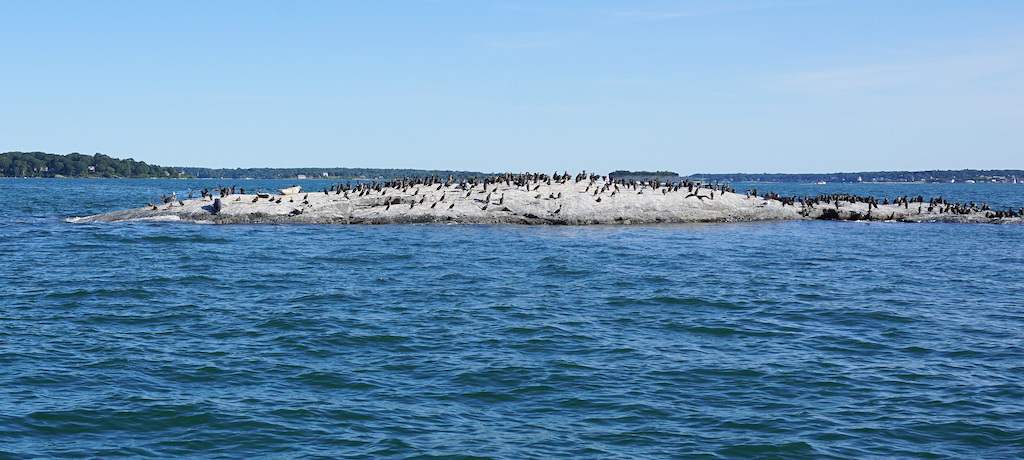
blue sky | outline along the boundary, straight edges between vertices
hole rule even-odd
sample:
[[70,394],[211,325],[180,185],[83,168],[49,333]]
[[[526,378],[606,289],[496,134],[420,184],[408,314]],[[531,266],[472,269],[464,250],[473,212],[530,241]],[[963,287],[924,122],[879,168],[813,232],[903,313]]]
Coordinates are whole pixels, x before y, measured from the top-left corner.
[[713,1],[256,1],[0,1],[0,151],[96,152],[158,164],[218,167],[360,167],[519,171],[647,169],[681,172],[816,172],[1024,167],[1024,1],[725,0]]

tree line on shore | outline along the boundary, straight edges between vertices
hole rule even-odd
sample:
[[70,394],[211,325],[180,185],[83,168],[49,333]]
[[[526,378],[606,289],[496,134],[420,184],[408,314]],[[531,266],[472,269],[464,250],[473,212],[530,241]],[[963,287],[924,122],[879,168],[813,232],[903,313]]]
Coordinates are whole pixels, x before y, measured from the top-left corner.
[[[391,180],[412,177],[435,176],[460,180],[485,177],[494,174],[469,171],[369,168],[224,168],[168,167],[153,165],[131,159],[118,159],[99,153],[92,155],[73,153],[63,155],[40,152],[0,152],[0,177],[135,178],[214,178],[237,179],[321,179],[354,180],[358,179]],[[608,175],[623,178],[667,178],[727,182],[818,182],[841,183],[872,182],[1011,182],[1024,181],[1024,170],[965,170],[889,171],[820,174],[816,173],[799,174],[781,173],[732,173],[728,174],[708,173],[680,176],[670,171],[637,171],[621,170],[613,171]]]
[[0,152],[0,177],[83,178],[219,178],[242,179],[295,179],[301,177],[312,179],[322,179],[326,178],[345,180],[363,179],[384,180],[432,175],[460,180],[489,175],[484,173],[466,171],[368,168],[224,168],[168,167],[150,164],[132,159],[118,159],[99,153],[92,155],[73,153],[64,155],[41,152]]
[[0,176],[9,177],[50,177],[93,178],[181,178],[186,176],[178,169],[149,164],[131,159],[117,159],[99,153],[88,155],[74,153],[63,155],[40,152],[0,152]]

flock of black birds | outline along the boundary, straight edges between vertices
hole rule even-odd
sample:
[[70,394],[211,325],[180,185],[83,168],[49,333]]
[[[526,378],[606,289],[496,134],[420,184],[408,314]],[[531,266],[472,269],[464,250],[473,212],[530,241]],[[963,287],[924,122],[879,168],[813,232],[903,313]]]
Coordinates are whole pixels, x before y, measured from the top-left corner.
[[[491,203],[491,193],[497,192],[499,185],[522,187],[536,191],[544,185],[563,184],[572,181],[576,183],[590,181],[584,193],[589,193],[592,187],[596,203],[602,201],[601,194],[610,191],[610,197],[624,190],[633,190],[642,195],[646,188],[666,194],[685,189],[690,197],[701,199],[713,199],[716,191],[723,193],[736,191],[724,185],[683,180],[678,182],[644,181],[621,179],[609,181],[609,177],[583,172],[574,176],[567,172],[550,174],[538,173],[508,173],[481,178],[473,177],[460,181],[451,176],[446,178],[434,175],[417,178],[405,178],[383,181],[354,181],[331,184],[320,191],[326,195],[335,194],[350,198],[350,193],[357,198],[377,193],[384,195],[391,190],[406,193],[413,187],[430,187],[437,186],[436,190],[447,188],[467,192],[467,198],[475,191],[479,193],[488,193],[483,209],[486,210]],[[212,201],[216,197],[223,198],[237,194],[245,195],[245,189],[237,186],[225,187],[218,187],[200,190],[201,197]],[[411,208],[426,201],[426,196],[404,201],[397,196],[380,203],[388,210],[392,204],[408,202]],[[252,201],[257,203],[260,198],[282,203],[282,199],[258,190]],[[563,195],[551,193],[548,199],[560,199]],[[432,209],[445,199],[443,195],[440,200],[431,204]],[[504,195],[494,204],[503,205]],[[302,203],[308,204],[308,193]],[[701,190],[709,190],[709,194],[701,194]],[[420,191],[416,190],[411,197],[416,197]],[[539,194],[534,197],[541,200],[543,195]],[[194,196],[190,189],[189,198]],[[450,203],[449,210],[456,204]],[[242,201],[240,196],[234,201]]]
[[[436,185],[438,192],[446,187],[466,193],[466,198],[472,197],[472,193],[486,193],[481,210],[488,210],[491,205],[504,205],[504,194],[495,202],[491,201],[493,194],[498,192],[500,186],[524,188],[528,191],[538,191],[542,186],[590,181],[583,193],[589,193],[592,187],[596,203],[602,201],[600,194],[611,191],[610,196],[614,196],[624,189],[631,189],[641,194],[646,187],[666,193],[677,192],[684,188],[690,193],[687,197],[707,198],[713,199],[715,190],[722,192],[734,191],[725,185],[703,184],[704,188],[710,189],[710,195],[700,195],[701,183],[686,180],[678,182],[641,181],[621,179],[609,181],[608,177],[595,174],[587,174],[585,171],[574,176],[567,172],[548,175],[543,173],[508,173],[481,178],[473,177],[463,181],[456,181],[450,176],[446,179],[436,176],[428,176],[420,178],[405,178],[388,181],[363,183],[344,183],[334,184],[322,190],[326,195],[332,192],[339,194],[344,193],[347,199],[349,191],[355,193],[358,198],[374,193],[386,194],[390,190],[399,190],[403,193],[408,193],[409,189],[415,187],[432,187]],[[386,211],[393,204],[408,202],[411,209],[418,204],[425,204],[426,196],[416,200],[419,190],[414,190],[411,200],[405,201],[397,197],[387,200],[383,203]],[[562,192],[548,194],[547,199],[562,199]],[[432,209],[445,200],[443,194],[440,199],[430,205]],[[543,194],[536,194],[534,199],[544,199]],[[456,203],[450,203],[448,208],[453,209]],[[551,212],[558,215],[561,208]]]
[[[408,192],[409,188],[417,186],[429,187],[437,185],[437,191],[449,186],[464,191],[472,191],[479,185],[484,192],[488,187],[501,185],[539,189],[543,185],[563,184],[572,181],[577,183],[589,180],[591,187],[599,181],[604,182],[602,192],[614,187],[617,192],[621,186],[638,190],[647,187],[654,189],[664,188],[663,192],[678,191],[685,186],[691,193],[696,188],[701,188],[701,183],[686,180],[678,182],[641,181],[620,179],[608,182],[608,177],[584,172],[573,176],[566,172],[562,174],[524,173],[518,174],[508,173],[480,178],[472,177],[464,181],[456,181],[450,176],[446,179],[436,176],[428,176],[421,178],[405,178],[387,181],[380,181],[357,183],[339,183],[323,189],[324,193],[335,192],[339,194],[345,191],[351,191],[363,194],[386,191],[390,189]],[[733,191],[726,186],[716,185],[705,184],[705,188],[724,191]],[[492,192],[497,191],[496,187]]]
[[[602,195],[613,197],[626,190],[641,194],[647,191],[667,194],[685,191],[685,198],[714,199],[716,193],[736,192],[727,184],[702,182],[685,179],[675,182],[654,180],[640,181],[634,179],[612,178],[584,171],[575,175],[565,173],[505,173],[481,178],[473,177],[458,181],[452,176],[444,177],[433,175],[416,178],[404,178],[382,181],[352,181],[333,184],[320,190],[326,195],[343,195],[346,199],[377,194],[384,196],[390,191],[401,191],[406,197],[389,197],[381,202],[375,201],[371,206],[383,205],[387,210],[394,204],[408,203],[410,209],[426,202],[427,196],[419,196],[421,187],[435,187],[439,191],[445,188],[465,192],[468,199],[474,193],[487,194],[486,199],[476,201],[484,203],[482,209],[486,210],[493,205],[504,205],[504,193],[495,202],[491,199],[501,186],[523,188],[529,191],[538,191],[544,185],[589,182],[583,193],[591,193],[597,203],[602,201]],[[869,219],[872,208],[878,209],[879,204],[890,205],[888,197],[880,203],[877,198],[846,194],[823,194],[816,196],[785,196],[770,192],[759,195],[757,188],[746,191],[746,196],[778,201],[783,205],[800,206],[802,215],[808,215],[811,209],[825,205],[835,205],[835,210],[823,209],[819,219],[838,219],[840,202],[868,204],[868,214],[852,213],[846,220]],[[940,197],[927,200],[922,196],[912,197],[904,196],[893,199],[891,205],[902,205],[906,210],[916,204],[919,212],[962,215],[984,212],[987,218],[1010,218],[1024,216],[1024,209],[993,210],[986,204],[966,203],[952,203]],[[245,195],[245,189],[237,186],[225,187],[218,186],[211,189],[203,189],[199,191],[203,199],[213,200],[238,194]],[[251,202],[266,199],[280,204],[285,197],[257,191]],[[184,206],[175,193],[168,196],[157,197],[170,209],[175,203]],[[445,194],[429,206],[432,210],[445,200]],[[548,199],[562,199],[562,193],[549,193]],[[302,204],[309,205],[307,192],[303,197]],[[193,198],[195,192],[189,189],[188,199]],[[539,193],[533,198],[544,199],[543,194]],[[149,201],[153,211],[159,207]],[[455,208],[453,201],[447,208]],[[288,197],[289,202],[295,202],[294,198]],[[414,188],[412,195],[407,194]],[[241,196],[234,201],[241,201]]]
[[[1001,210],[992,210],[987,203],[977,204],[972,201],[968,203],[950,202],[942,197],[928,199],[925,207],[926,198],[922,196],[911,197],[905,196],[894,198],[891,203],[887,197],[880,203],[876,197],[864,197],[852,194],[822,194],[812,197],[780,196],[773,193],[767,193],[762,197],[776,200],[786,204],[793,205],[800,204],[805,216],[812,207],[825,205],[834,206],[836,209],[824,209],[821,219],[839,219],[838,211],[841,203],[867,203],[868,210],[866,214],[852,213],[847,220],[863,220],[870,219],[871,208],[879,209],[879,205],[891,205],[902,206],[909,211],[912,205],[916,204],[917,215],[925,212],[952,215],[968,215],[981,212],[985,212],[985,217],[992,219],[1012,218],[1024,216],[1024,208]],[[754,190],[747,195],[754,196],[758,193]],[[890,219],[895,217],[895,213],[891,213]]]

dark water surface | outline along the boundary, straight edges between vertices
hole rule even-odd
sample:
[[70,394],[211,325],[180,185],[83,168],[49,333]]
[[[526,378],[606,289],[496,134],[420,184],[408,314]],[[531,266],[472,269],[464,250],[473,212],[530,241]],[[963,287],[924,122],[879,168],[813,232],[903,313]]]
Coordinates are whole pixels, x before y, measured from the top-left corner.
[[[1024,448],[1024,225],[794,222],[644,226],[544,227],[464,225],[327,226],[313,225],[206,225],[175,223],[68,224],[63,218],[139,206],[165,192],[217,185],[210,181],[0,179],[0,458],[76,457],[491,458],[1020,458]],[[881,197],[923,194],[1008,207],[1024,207],[1024,185],[950,184],[926,185],[854,185],[837,191]],[[781,183],[760,189],[803,194],[809,186]],[[261,188],[279,188],[290,183],[263,181]]]

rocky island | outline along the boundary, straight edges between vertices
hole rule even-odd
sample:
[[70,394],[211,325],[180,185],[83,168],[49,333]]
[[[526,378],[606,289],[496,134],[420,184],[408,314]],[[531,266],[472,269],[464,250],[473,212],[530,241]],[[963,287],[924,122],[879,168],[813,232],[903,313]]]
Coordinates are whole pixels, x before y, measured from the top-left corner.
[[684,181],[669,182],[614,179],[585,172],[578,174],[502,174],[479,179],[458,180],[434,176],[412,179],[336,184],[318,191],[304,191],[298,186],[269,193],[226,187],[201,191],[201,197],[162,197],[139,208],[68,219],[72,222],[163,221],[170,220],[229,224],[236,223],[390,224],[395,223],[557,224],[561,225],[726,222],[810,219],[945,222],[1021,223],[1021,210],[995,211],[986,205],[951,203],[939,198],[899,197],[892,200],[839,194],[810,197],[787,197],[750,191],[740,193],[725,184]]

